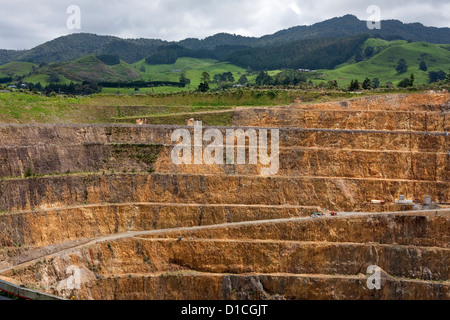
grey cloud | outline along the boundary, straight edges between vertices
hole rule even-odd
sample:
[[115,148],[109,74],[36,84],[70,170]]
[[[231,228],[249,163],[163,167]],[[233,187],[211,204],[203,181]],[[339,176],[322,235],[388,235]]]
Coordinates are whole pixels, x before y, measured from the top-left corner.
[[67,15],[66,10],[69,5],[74,4],[81,7],[82,29],[75,32],[86,32],[130,38],[158,38],[166,40],[179,40],[189,37],[203,38],[221,32],[234,33],[249,36],[260,36],[298,25],[308,25],[334,17],[349,14],[355,14],[361,19],[368,19],[366,10],[369,5],[378,5],[381,9],[382,19],[398,19],[404,22],[420,22],[427,26],[450,27],[450,5],[447,0],[415,0],[411,1],[377,0],[350,1],[312,0],[308,1],[298,0],[161,0],[146,1],[142,0],[54,0],[40,1],[18,0],[12,1],[0,0],[0,48],[10,48],[17,49],[30,48],[59,36],[66,35],[74,31],[66,28]]

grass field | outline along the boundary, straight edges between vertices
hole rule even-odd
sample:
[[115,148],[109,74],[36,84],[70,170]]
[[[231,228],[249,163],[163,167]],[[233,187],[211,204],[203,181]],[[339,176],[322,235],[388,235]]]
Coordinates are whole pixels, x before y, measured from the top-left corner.
[[137,90],[136,92],[134,88],[103,88],[103,89],[102,93],[107,94],[123,94],[130,95],[134,94],[161,93],[168,93],[185,92],[189,91],[189,87],[182,88],[178,87],[174,87],[160,86],[162,87],[143,88],[139,88],[138,92]]
[[140,72],[143,80],[150,81],[169,81],[178,82],[182,71],[186,71],[186,77],[191,80],[191,84],[186,90],[195,90],[201,82],[200,80],[203,72],[208,72],[213,80],[214,75],[228,72],[232,72],[236,82],[243,74],[247,73],[245,69],[236,66],[228,63],[210,59],[202,59],[190,58],[184,57],[186,58],[179,58],[175,64],[167,65],[149,65],[143,60],[131,65],[135,70],[140,71],[142,66],[145,68],[145,72]]
[[[120,118],[126,120],[135,117],[151,116],[158,117],[159,123],[170,123],[179,124],[185,120],[183,116],[178,117],[176,114],[184,113],[227,110],[237,106],[249,107],[258,106],[272,106],[293,104],[296,99],[300,98],[305,102],[321,102],[355,97],[360,95],[335,91],[274,90],[234,90],[225,92],[203,93],[173,93],[126,95],[99,94],[86,97],[69,97],[65,96],[47,97],[43,95],[27,93],[18,91],[12,92],[0,93],[0,123],[105,123],[120,122]],[[215,124],[224,124],[230,122],[230,114],[226,114],[203,116],[208,123]]]
[[34,66],[37,67],[37,65],[31,63],[25,62],[12,62],[7,64],[0,66],[0,77],[7,77],[16,75],[17,76],[21,76],[29,74]]
[[66,117],[70,110],[70,106],[81,103],[82,99],[80,98],[72,98],[59,96],[57,97],[50,97],[18,92],[13,92],[9,93],[0,93],[0,123],[26,123],[57,122]]
[[91,55],[73,61],[60,64],[50,64],[38,69],[38,71],[30,76],[26,77],[23,81],[25,82],[36,83],[40,82],[44,87],[50,83],[50,74],[54,72],[60,77],[59,84],[70,84],[70,82],[79,83],[84,80],[95,81],[109,81],[113,82],[120,81],[132,81],[140,78],[140,74],[124,62],[115,66],[107,66],[95,57]]
[[[39,83],[43,86],[45,86],[49,84],[49,80],[50,76],[46,74],[34,74],[25,78],[22,82],[38,84]],[[69,84],[73,81],[64,76],[60,75],[58,84]],[[78,82],[74,81],[72,82],[76,83]]]
[[[374,78],[379,78],[382,86],[387,82],[391,82],[397,85],[402,79],[410,77],[411,73],[414,73],[415,79],[415,84],[425,84],[429,82],[428,72],[442,70],[447,73],[450,67],[450,45],[443,45],[420,42],[409,43],[406,41],[386,41],[378,39],[368,39],[364,47],[371,46],[375,48],[375,52],[380,51],[368,60],[357,63],[353,60],[339,66],[333,70],[319,70],[328,76],[322,78],[322,80],[337,80],[340,85],[345,86],[353,79],[358,79],[361,83],[367,77],[372,80]],[[407,72],[399,74],[395,69],[400,58],[406,59],[408,67]],[[429,67],[427,72],[418,69],[421,61],[425,61]]]

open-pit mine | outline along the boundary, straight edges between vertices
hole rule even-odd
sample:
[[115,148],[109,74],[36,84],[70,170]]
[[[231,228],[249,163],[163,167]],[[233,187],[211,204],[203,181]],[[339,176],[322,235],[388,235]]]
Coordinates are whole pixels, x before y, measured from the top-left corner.
[[270,176],[261,175],[262,164],[252,165],[225,164],[217,165],[174,164],[171,155],[174,145],[170,135],[177,129],[194,130],[191,126],[151,125],[152,118],[139,119],[140,123],[92,125],[74,124],[0,124],[0,290],[7,285],[65,299],[148,300],[245,300],[249,299],[324,300],[386,300],[450,300],[450,93],[439,93],[395,94],[316,104],[297,103],[287,106],[232,109],[232,127],[215,127],[224,134],[227,129],[279,129],[279,172]]

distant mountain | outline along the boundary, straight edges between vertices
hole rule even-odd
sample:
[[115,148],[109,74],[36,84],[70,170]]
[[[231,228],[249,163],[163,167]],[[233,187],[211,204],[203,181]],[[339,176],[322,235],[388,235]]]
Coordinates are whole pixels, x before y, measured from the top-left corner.
[[84,56],[92,54],[97,51],[110,42],[115,40],[119,40],[119,38],[108,36],[100,36],[92,34],[72,34],[72,35],[60,37],[54,40],[45,43],[23,53],[20,57],[20,61],[24,61],[36,63],[38,64],[43,62],[46,63],[69,61],[75,60]]
[[298,69],[331,69],[347,61],[356,54],[368,38],[368,35],[356,35],[358,36],[339,37],[301,40],[267,46],[263,48],[253,48],[237,51],[229,55],[226,60],[235,65],[245,68],[249,67],[254,70]]
[[116,65],[107,65],[91,54],[82,58],[72,61],[45,65],[33,71],[25,81],[33,82],[37,82],[36,79],[43,79],[42,83],[55,82],[62,82],[60,81],[51,81],[52,75],[56,75],[56,78],[60,78],[78,82],[86,81],[105,82],[127,82],[140,79],[141,77],[137,71],[127,65],[120,63]]
[[334,18],[309,26],[299,26],[280,31],[272,35],[263,36],[257,40],[261,43],[268,44],[278,44],[293,41],[318,38],[339,37],[352,36],[362,34],[367,34],[371,37],[378,37],[394,39],[399,39],[415,41],[422,41],[431,43],[442,44],[450,43],[450,28],[445,28],[427,27],[419,23],[406,24],[397,20],[386,20],[381,22],[381,29],[375,29],[371,30],[367,28],[367,22],[359,20],[356,16],[350,15],[346,15],[338,18]]
[[18,51],[14,50],[6,50],[0,49],[0,65],[11,62],[20,60],[21,55],[22,55],[27,51],[22,50]]
[[300,40],[354,36],[362,34],[367,34],[371,37],[380,37],[390,39],[399,39],[415,41],[422,41],[431,43],[442,44],[450,43],[450,28],[445,28],[427,27],[419,23],[407,24],[397,20],[390,20],[382,21],[380,29],[371,30],[367,28],[367,22],[359,20],[355,15],[346,15],[338,18],[334,18],[309,26],[298,26],[283,30],[271,35],[266,35],[259,38],[238,36],[222,33],[201,40],[195,39],[188,39],[180,41],[178,44],[189,49],[206,49],[210,50],[219,45],[235,45],[257,47],[261,47],[269,45],[277,45]]
[[30,50],[23,51],[5,50],[0,50],[0,65],[12,61],[24,61],[38,64],[43,63],[54,63],[65,62],[75,60],[88,55],[101,55],[106,54],[117,55],[126,62],[131,63],[141,60],[153,53],[159,47],[169,43],[161,40],[143,39],[123,39],[111,36],[101,36],[93,34],[79,33],[57,38],[38,46]]
[[204,50],[215,51],[216,55],[226,48],[228,54],[245,48],[277,46],[303,40],[341,38],[366,34],[370,37],[377,37],[390,40],[399,39],[444,44],[450,43],[450,28],[444,28],[426,27],[419,23],[406,24],[396,20],[382,21],[380,30],[369,30],[365,22],[352,15],[347,15],[342,17],[332,19],[309,26],[298,26],[258,38],[240,36],[222,33],[201,40],[191,38],[176,42],[170,42],[152,39],[123,39],[111,36],[100,36],[93,34],[74,34],[58,38],[26,51],[0,50],[0,65],[14,61],[23,61],[36,63],[67,62],[89,55],[116,55],[128,63],[134,63],[154,54],[162,47],[174,44],[193,51]]

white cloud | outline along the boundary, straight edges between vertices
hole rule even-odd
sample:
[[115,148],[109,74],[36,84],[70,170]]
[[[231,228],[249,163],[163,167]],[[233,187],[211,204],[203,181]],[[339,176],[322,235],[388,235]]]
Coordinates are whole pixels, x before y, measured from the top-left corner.
[[406,22],[420,22],[427,26],[450,27],[450,5],[447,0],[413,0],[408,2],[395,0],[367,0],[359,1],[343,0],[339,1],[325,0],[194,0],[72,0],[46,0],[41,1],[21,0],[0,0],[0,48],[24,49],[33,47],[44,42],[74,32],[66,27],[67,14],[66,10],[68,6],[74,4],[81,7],[82,19],[82,29],[78,31],[131,38],[158,38],[166,40],[179,40],[189,37],[203,38],[221,32],[234,33],[249,36],[260,36],[298,25],[308,25],[334,17],[349,14],[355,14],[361,19],[369,18],[366,10],[369,5],[376,4],[382,9],[382,19],[396,19]]

